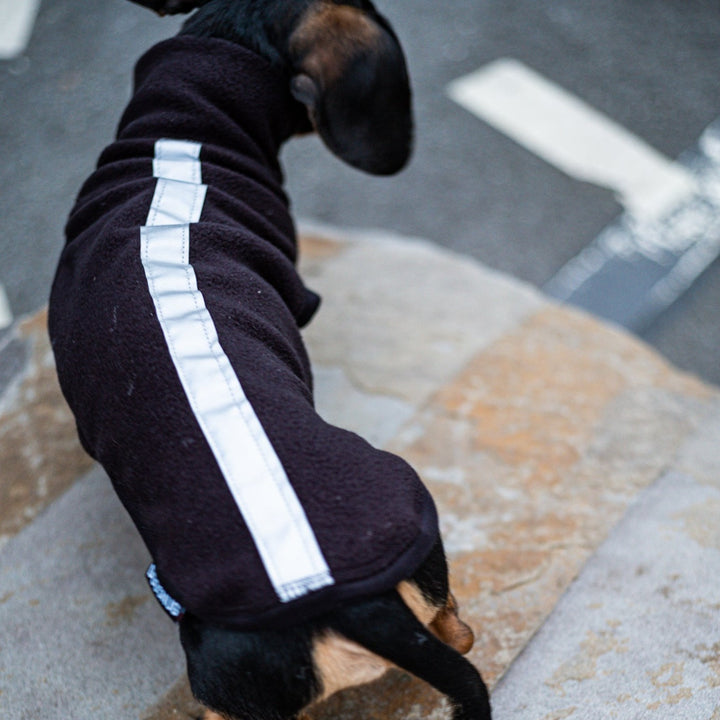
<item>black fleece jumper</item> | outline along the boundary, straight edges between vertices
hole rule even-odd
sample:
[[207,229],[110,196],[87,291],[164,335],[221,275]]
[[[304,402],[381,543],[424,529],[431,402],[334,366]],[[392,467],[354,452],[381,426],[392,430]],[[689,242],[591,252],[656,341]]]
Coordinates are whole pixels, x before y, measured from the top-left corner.
[[290,97],[287,77],[253,52],[226,41],[178,37],[154,46],[137,64],[134,94],[121,120],[116,141],[101,154],[96,172],[84,184],[66,227],[67,240],[52,289],[49,324],[61,387],[76,417],[82,444],[104,467],[151,553],[161,585],[182,607],[205,619],[239,629],[273,628],[319,614],[338,602],[387,590],[416,570],[439,536],[433,501],[413,470],[400,458],[373,448],[356,435],[325,423],[313,409],[310,366],[298,330],[313,315],[319,299],[305,288],[295,269],[296,241],[277,157],[281,144],[307,123],[304,109]]

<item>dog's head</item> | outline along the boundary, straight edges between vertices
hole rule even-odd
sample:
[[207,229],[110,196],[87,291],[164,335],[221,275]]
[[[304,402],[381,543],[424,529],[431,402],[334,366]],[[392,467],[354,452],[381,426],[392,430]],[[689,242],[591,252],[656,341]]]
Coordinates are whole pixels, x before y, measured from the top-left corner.
[[370,7],[361,8],[332,2],[316,2],[305,12],[289,39],[289,50],[293,74],[291,85],[293,95],[307,107],[313,126],[329,149],[352,166],[373,174],[386,175],[398,172],[407,162],[412,151],[413,129],[410,85],[404,56],[400,45],[389,24]]
[[410,84],[403,50],[388,21],[378,13],[368,0],[132,0],[164,15],[200,9],[184,26],[183,33],[222,38],[242,44],[262,54],[288,73],[292,95],[306,106],[311,123],[328,148],[340,158],[352,166],[372,174],[387,175],[400,171],[410,158],[413,142],[413,122]]

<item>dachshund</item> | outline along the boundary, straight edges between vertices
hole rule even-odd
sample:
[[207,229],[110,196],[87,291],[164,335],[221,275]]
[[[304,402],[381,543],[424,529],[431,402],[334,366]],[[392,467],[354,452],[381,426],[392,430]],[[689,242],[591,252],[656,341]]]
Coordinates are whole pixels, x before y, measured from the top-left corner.
[[374,449],[357,436],[324,423],[312,408],[312,376],[298,330],[314,313],[320,300],[302,284],[295,270],[295,235],[277,159],[278,146],[292,135],[315,130],[334,155],[360,170],[381,175],[396,173],[409,161],[413,137],[411,95],[404,55],[394,31],[368,0],[132,0],[161,14],[193,11],[177,37],[152,48],[136,66],[135,93],[120,123],[117,139],[104,153],[79,195],[66,228],[67,238],[50,295],[49,329],[61,387],[76,417],[81,444],[104,466],[154,559],[147,577],[160,603],[178,623],[192,692],[208,709],[206,719],[294,720],[307,708],[343,689],[375,680],[393,665],[408,671],[448,696],[455,720],[491,720],[489,693],[478,671],[463,656],[473,645],[473,631],[458,617],[433,501],[413,470],[397,457]]

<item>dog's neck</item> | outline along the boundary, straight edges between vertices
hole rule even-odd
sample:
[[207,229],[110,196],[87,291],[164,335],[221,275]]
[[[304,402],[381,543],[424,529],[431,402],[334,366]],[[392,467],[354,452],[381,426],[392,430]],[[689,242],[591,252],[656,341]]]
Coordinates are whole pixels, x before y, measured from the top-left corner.
[[299,19],[311,4],[312,0],[279,1],[275,0],[240,0],[232,3],[218,2],[212,1],[201,8],[185,22],[180,34],[201,37],[212,37],[224,39],[246,47],[263,56],[276,67],[286,69],[288,65],[288,55],[287,40]]
[[263,157],[256,159],[279,172],[277,157],[282,144],[294,134],[307,131],[309,125],[304,107],[292,98],[285,75],[256,53],[226,41],[184,37],[177,37],[161,43],[149,51],[137,64],[135,78],[136,93],[121,120],[119,138],[163,136],[170,129],[173,136],[204,143],[216,144],[222,139],[230,149],[241,148],[244,138],[251,140],[255,156],[260,151]]

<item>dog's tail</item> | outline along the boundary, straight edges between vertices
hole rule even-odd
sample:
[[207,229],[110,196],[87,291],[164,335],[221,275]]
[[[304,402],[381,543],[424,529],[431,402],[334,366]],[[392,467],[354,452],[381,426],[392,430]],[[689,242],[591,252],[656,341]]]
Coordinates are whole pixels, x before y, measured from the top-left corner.
[[415,616],[403,601],[396,590],[346,607],[330,616],[328,624],[335,631],[428,683],[447,696],[453,708],[453,720],[491,720],[491,711],[488,690],[477,669],[458,652],[431,633]]

